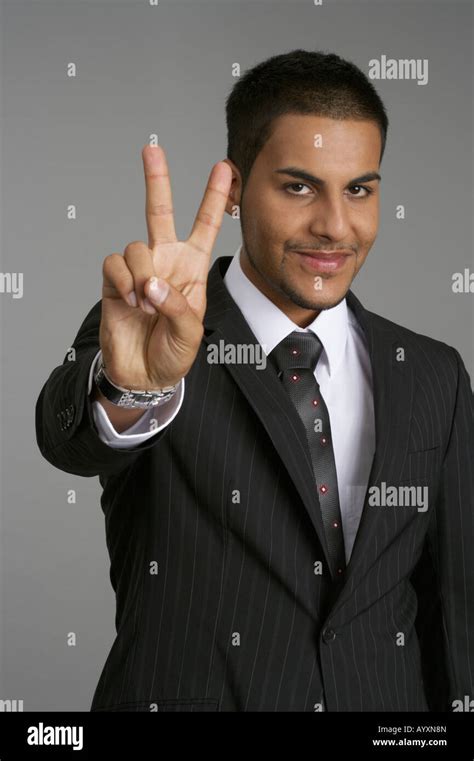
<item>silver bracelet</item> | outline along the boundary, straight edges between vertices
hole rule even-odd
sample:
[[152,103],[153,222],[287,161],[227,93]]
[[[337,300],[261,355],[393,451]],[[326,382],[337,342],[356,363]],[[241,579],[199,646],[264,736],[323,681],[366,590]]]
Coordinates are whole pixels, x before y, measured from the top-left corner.
[[169,400],[175,393],[179,384],[152,391],[144,390],[128,389],[114,384],[106,374],[101,351],[97,359],[97,364],[98,368],[94,373],[94,380],[97,387],[107,400],[118,407],[132,409],[136,408],[145,409],[163,404]]

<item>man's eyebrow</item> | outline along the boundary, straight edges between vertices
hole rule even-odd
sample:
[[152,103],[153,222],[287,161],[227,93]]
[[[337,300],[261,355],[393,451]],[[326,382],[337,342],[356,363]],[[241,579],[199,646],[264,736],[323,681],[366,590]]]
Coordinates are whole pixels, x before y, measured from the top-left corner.
[[[289,175],[296,179],[303,179],[314,184],[324,187],[327,183],[325,181],[297,167],[291,166],[274,170],[276,173]],[[376,172],[370,172],[353,179],[348,183],[348,187],[363,182],[369,182],[375,180],[381,180],[381,176]]]

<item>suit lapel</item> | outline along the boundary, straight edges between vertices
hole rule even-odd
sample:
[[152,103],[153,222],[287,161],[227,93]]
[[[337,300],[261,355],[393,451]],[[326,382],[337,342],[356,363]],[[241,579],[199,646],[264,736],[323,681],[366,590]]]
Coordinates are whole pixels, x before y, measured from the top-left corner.
[[[403,459],[407,448],[413,387],[411,364],[408,360],[401,362],[396,361],[397,338],[389,323],[373,315],[365,309],[352,292],[348,291],[346,298],[366,336],[373,374],[376,447],[367,489],[361,521],[350,561],[336,606],[340,605],[353,587],[357,569],[377,531],[383,511],[366,505],[369,486],[381,484],[390,467]],[[268,362],[264,370],[252,364],[225,364],[256,415],[266,430],[301,498],[320,541],[327,565],[331,567],[309,450],[305,440],[305,431],[299,415],[279,379],[272,363]],[[218,344],[221,340],[233,346],[237,344],[257,344],[257,340],[237,305],[229,294],[223,279],[232,257],[217,258],[209,272],[207,288],[207,309],[204,321],[204,341],[209,345]]]

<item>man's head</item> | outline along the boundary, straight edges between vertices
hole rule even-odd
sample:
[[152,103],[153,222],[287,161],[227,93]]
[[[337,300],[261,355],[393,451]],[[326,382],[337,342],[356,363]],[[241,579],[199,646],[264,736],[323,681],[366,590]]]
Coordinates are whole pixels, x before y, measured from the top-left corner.
[[[379,211],[379,169],[384,150],[388,123],[384,107],[372,84],[356,66],[332,54],[296,50],[264,61],[250,70],[237,82],[227,100],[228,159],[234,175],[227,211],[231,213],[235,205],[239,205],[243,242],[242,265],[247,276],[294,321],[303,326],[310,323],[319,311],[334,306],[342,300],[363,263],[376,237]],[[342,253],[339,261],[327,261],[323,253]]]

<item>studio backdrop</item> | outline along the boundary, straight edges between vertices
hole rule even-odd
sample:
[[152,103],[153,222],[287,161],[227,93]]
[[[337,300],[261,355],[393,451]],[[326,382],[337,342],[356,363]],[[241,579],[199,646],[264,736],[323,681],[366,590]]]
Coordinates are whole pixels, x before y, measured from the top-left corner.
[[[146,240],[142,147],[156,138],[166,151],[170,170],[178,237],[188,236],[213,163],[226,157],[225,100],[238,76],[261,60],[296,48],[333,52],[357,64],[371,79],[387,108],[390,124],[381,170],[381,212],[378,238],[352,288],[366,308],[457,348],[472,379],[474,368],[473,319],[473,108],[472,3],[423,1],[253,0],[191,0],[2,0],[0,4],[1,212],[1,333],[0,700],[22,701],[22,710],[89,710],[94,689],[114,638],[115,599],[111,585],[98,478],[81,478],[53,468],[39,453],[35,435],[35,402],[51,370],[62,363],[86,314],[101,297],[103,259],[135,240]],[[214,257],[234,254],[241,240],[239,221],[226,216],[214,250]]]

